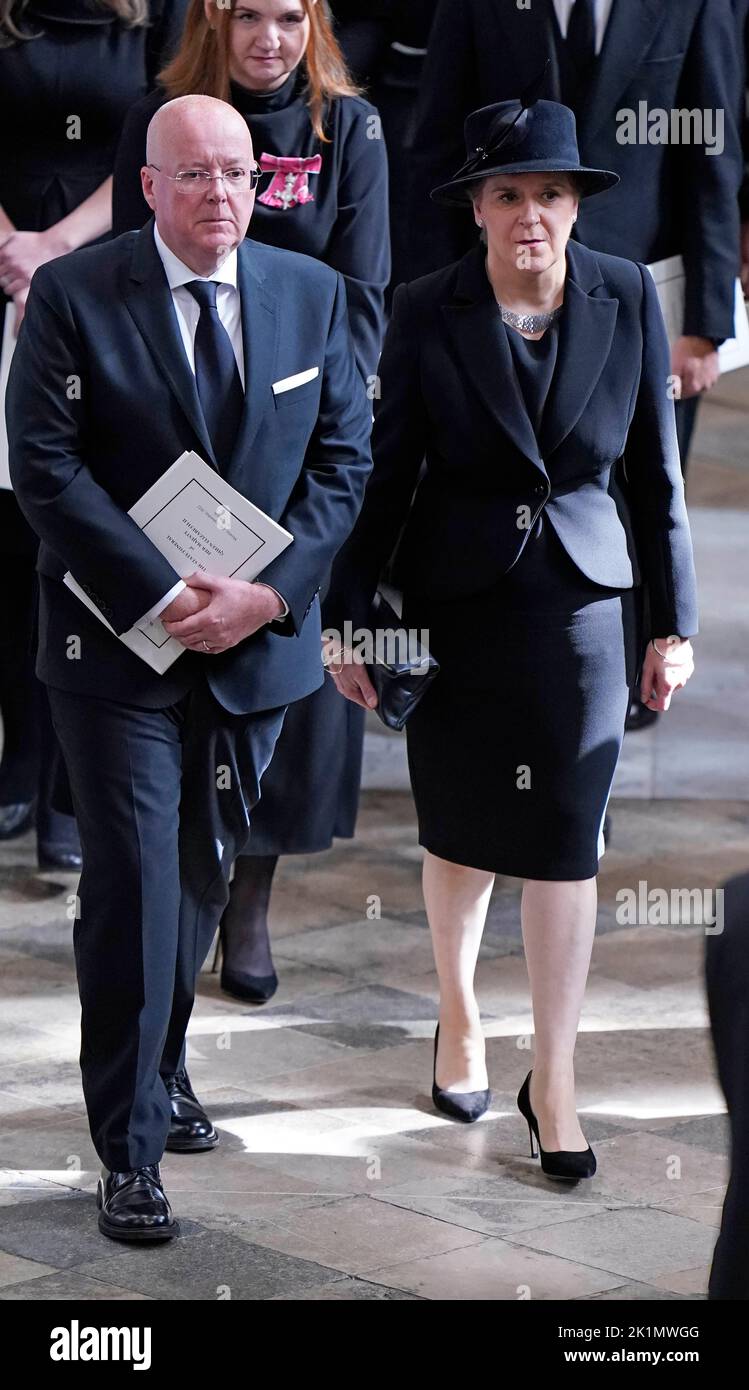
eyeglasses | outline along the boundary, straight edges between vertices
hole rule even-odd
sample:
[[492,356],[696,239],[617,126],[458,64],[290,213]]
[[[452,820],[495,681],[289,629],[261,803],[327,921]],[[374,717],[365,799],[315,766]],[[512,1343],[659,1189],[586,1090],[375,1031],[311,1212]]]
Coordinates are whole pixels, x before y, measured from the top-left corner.
[[[220,174],[213,174],[201,169],[187,169],[174,176],[163,174],[164,177],[175,183],[176,190],[182,194],[204,193],[215,179],[222,179],[225,189],[240,192],[256,188],[262,175],[262,171],[256,167],[249,169],[238,166],[227,170]],[[149,163],[148,167],[158,172],[164,173],[159,167]]]

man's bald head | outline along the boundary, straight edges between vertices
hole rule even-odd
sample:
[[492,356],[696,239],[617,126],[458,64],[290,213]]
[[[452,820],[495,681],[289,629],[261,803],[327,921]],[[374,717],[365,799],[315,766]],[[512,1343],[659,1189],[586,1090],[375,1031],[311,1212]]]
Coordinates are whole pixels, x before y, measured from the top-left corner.
[[207,144],[220,140],[234,141],[243,158],[252,158],[252,143],[248,127],[244,119],[234,107],[209,95],[192,94],[170,100],[158,109],[150,121],[147,132],[146,161],[161,167],[165,161],[173,160],[177,151],[194,145]]
[[[252,142],[245,119],[229,104],[207,95],[187,95],[170,101],[158,109],[147,128],[147,165],[140,171],[144,196],[155,215],[157,227],[165,243],[187,265],[201,275],[210,275],[222,261],[245,238],[256,196],[251,185],[240,189],[218,176],[239,169],[251,171],[255,166]],[[175,176],[190,170],[205,171],[212,176],[209,181],[177,182]]]

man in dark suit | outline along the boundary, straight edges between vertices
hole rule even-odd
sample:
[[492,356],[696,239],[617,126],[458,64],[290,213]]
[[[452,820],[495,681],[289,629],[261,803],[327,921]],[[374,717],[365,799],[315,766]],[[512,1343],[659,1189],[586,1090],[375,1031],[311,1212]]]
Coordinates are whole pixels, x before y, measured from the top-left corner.
[[[249,834],[249,817],[288,705],[322,684],[318,590],[357,513],[371,461],[368,444],[371,414],[352,353],[342,276],[306,257],[244,240],[254,201],[254,157],[246,124],[231,107],[208,97],[184,97],[161,108],[150,127],[143,191],[156,216],[143,230],[46,264],[34,277],[8,389],[8,421],[13,479],[21,506],[41,540],[40,675],[49,688],[53,717],[67,763],[84,852],[75,947],[82,1011],[82,1074],[92,1135],[105,1169],[99,1186],[100,1230],[118,1239],[162,1239],[178,1232],[157,1167],[165,1146],[182,1152],[213,1147],[218,1137],[193,1092],[185,1069],[185,1035],[199,972],[227,898],[229,869]],[[255,583],[193,577],[185,584],[126,512],[185,449],[194,449],[233,485],[292,533],[294,541]],[[158,617],[187,650],[162,677],[129,651],[60,582],[69,568],[118,635],[146,616]]]
[[[582,210],[574,234],[589,247],[646,263],[681,254],[686,266],[686,304],[682,335],[673,346],[672,370],[682,381],[682,399],[676,412],[683,463],[686,458],[699,394],[713,385],[718,375],[717,345],[732,334],[738,239],[737,191],[741,176],[740,142],[737,127],[740,82],[735,19],[730,0],[537,0],[522,6],[512,0],[441,0],[431,34],[424,72],[412,183],[412,225],[421,274],[449,263],[464,253],[474,234],[470,218],[433,207],[428,192],[448,178],[463,160],[462,125],[468,112],[494,102],[519,97],[549,61],[543,96],[570,105],[577,115],[579,148],[585,164],[616,170],[622,181],[613,192]],[[668,131],[665,144],[646,137],[638,125],[635,143],[622,143],[624,110],[639,120],[642,102],[647,112],[684,110],[704,121],[703,139],[682,140]]]

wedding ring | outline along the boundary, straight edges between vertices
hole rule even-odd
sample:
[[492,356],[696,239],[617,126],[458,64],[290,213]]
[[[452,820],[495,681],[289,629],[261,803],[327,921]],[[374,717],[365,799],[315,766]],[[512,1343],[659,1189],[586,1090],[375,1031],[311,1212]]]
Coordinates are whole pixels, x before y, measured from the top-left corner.
[[203,642],[203,646],[206,652],[210,652],[212,650],[210,646],[204,640]]

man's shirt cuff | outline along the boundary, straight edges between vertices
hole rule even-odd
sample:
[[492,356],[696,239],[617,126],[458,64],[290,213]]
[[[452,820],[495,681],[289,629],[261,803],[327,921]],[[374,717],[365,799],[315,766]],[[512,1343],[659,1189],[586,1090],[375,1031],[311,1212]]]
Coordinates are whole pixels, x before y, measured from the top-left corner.
[[133,626],[154,621],[164,610],[178,595],[186,586],[183,580],[179,580],[162,599],[157,602],[147,613],[133,624]]

